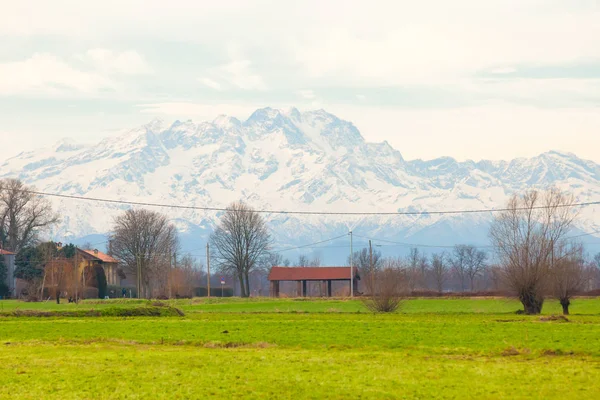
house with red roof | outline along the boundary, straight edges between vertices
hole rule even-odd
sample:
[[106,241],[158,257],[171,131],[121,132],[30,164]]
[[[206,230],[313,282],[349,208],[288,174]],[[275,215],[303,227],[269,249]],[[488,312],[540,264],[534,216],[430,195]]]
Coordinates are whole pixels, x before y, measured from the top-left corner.
[[[90,250],[78,249],[79,272],[86,284],[92,276],[91,271],[93,271],[97,268],[102,268],[104,271],[108,285],[119,286],[121,285],[121,278],[118,272],[118,267],[119,261],[111,256],[96,249]],[[86,278],[86,272],[88,276]]]

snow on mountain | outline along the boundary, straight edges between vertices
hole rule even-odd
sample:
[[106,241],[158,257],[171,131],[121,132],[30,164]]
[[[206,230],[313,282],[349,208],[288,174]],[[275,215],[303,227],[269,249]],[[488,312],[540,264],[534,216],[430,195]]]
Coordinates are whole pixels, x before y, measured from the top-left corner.
[[[573,154],[549,152],[533,158],[504,161],[459,162],[448,157],[425,161],[419,160],[405,161],[401,154],[387,143],[367,143],[354,125],[322,110],[302,112],[294,108],[287,111],[265,108],[255,111],[245,122],[225,115],[208,122],[176,121],[170,125],[157,119],[142,126],[105,139],[94,145],[80,145],[66,138],[47,149],[25,152],[0,164],[0,177],[16,177],[43,191],[82,196],[182,205],[222,207],[241,198],[256,208],[304,211],[435,211],[457,209],[492,208],[502,206],[510,194],[532,187],[545,188],[554,185],[573,192],[581,202],[600,200],[600,164],[579,159]],[[312,242],[343,234],[352,228],[357,234],[406,242],[417,241],[428,244],[486,243],[490,213],[485,214],[351,217],[335,216],[266,215],[278,247]],[[128,206],[62,199],[52,199],[62,216],[62,222],[53,235],[64,240],[109,232],[114,216]],[[194,234],[195,247],[200,247],[218,216],[212,211],[163,209],[184,233]],[[581,209],[580,231],[600,230],[600,206]],[[329,247],[319,250],[327,263]]]

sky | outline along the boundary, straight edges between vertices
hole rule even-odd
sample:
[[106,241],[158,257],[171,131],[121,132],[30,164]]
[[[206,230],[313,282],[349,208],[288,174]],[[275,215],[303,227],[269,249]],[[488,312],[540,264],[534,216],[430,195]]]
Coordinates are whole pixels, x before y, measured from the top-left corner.
[[93,142],[127,128],[134,128],[156,117],[166,120],[211,120],[222,113],[245,119],[256,109],[267,106],[277,108],[324,109],[354,123],[368,142],[387,141],[409,159],[451,156],[459,160],[506,159],[534,156],[549,150],[572,152],[583,158],[600,161],[600,0],[461,0],[447,1],[355,0],[219,0],[85,0],[0,0],[0,158],[13,155],[22,150],[46,146],[68,136],[78,142]]

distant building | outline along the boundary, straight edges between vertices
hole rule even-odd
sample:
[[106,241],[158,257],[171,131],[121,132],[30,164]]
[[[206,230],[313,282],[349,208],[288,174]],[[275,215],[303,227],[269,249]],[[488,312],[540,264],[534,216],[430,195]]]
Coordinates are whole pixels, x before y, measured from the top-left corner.
[[118,260],[104,253],[97,250],[87,250],[77,249],[78,253],[79,267],[79,274],[87,281],[86,276],[85,278],[86,271],[94,271],[95,267],[101,267],[104,271],[108,285],[119,286],[121,285],[121,279],[118,273]]
[[347,282],[348,286],[352,284],[354,294],[358,296],[358,280],[360,280],[357,267],[353,267],[352,273],[350,267],[282,267],[276,266],[271,269],[268,279],[270,282],[270,297],[279,297],[280,293],[280,282],[296,282],[297,288],[296,292],[297,296],[302,297],[307,296],[307,282],[319,282],[327,288],[323,291],[327,297],[332,297],[332,282]]
[[7,272],[6,285],[8,286],[10,295],[13,296],[15,295],[16,279],[14,274],[15,272],[15,253],[10,252],[2,249],[0,249],[0,257],[3,257],[4,262],[7,267]]

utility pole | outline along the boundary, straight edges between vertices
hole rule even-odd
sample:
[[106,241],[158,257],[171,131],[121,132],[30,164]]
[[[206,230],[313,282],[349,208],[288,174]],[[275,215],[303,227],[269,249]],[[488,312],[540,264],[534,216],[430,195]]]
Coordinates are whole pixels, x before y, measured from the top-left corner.
[[207,243],[206,246],[206,251],[207,271],[207,295],[209,299],[210,297],[210,255],[209,251],[210,251],[209,247],[209,243]]
[[136,257],[137,267],[137,283],[136,287],[137,293],[137,297],[138,299],[141,298],[141,269],[140,256],[139,253]]
[[169,266],[167,278],[167,286],[168,284],[167,291],[167,295],[169,299],[172,297],[171,279],[172,273],[172,261],[173,261],[171,248],[169,248]]
[[354,294],[353,289],[354,274],[353,273],[353,232],[351,231],[349,232],[350,238],[350,297],[353,297]]
[[370,239],[369,241],[369,249],[370,255],[369,253],[370,261],[370,268],[371,274],[373,271],[373,258],[372,247],[372,243]]
[[370,252],[369,256],[370,260],[369,260],[371,279],[371,285],[370,283],[371,289],[371,295],[375,294],[374,293],[374,269],[373,262],[372,243],[370,239],[369,242],[369,252]]

